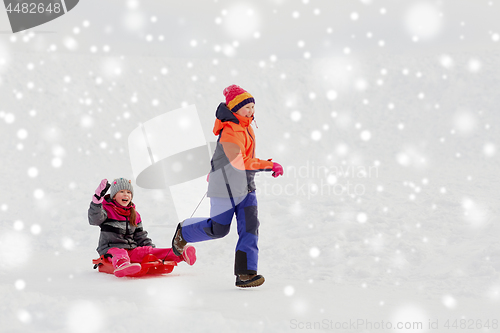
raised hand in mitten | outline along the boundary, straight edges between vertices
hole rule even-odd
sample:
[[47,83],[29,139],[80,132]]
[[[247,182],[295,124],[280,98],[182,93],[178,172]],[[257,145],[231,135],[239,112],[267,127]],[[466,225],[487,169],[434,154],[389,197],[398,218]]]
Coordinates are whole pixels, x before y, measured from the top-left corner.
[[273,171],[272,176],[275,178],[281,175],[283,175],[283,169],[281,165],[275,162],[273,162],[273,166],[272,171]]
[[111,185],[109,183],[107,180],[108,179],[103,179],[96,190],[95,193],[92,198],[92,202],[96,203],[94,204],[98,204],[102,203],[103,199],[103,198]]

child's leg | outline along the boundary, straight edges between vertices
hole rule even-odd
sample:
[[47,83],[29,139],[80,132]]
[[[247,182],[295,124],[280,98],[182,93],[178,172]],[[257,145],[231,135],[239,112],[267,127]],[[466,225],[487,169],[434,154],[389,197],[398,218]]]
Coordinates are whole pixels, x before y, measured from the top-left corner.
[[176,256],[172,250],[171,248],[151,248],[151,253],[157,257],[159,259],[166,261],[174,261],[178,263],[184,260],[181,256]]
[[258,254],[258,229],[260,224],[258,218],[257,200],[255,192],[250,192],[242,202],[237,206],[236,213],[239,237],[236,248],[235,261],[235,275],[246,274],[257,274]]
[[149,254],[155,255],[158,259],[168,261],[174,261],[177,263],[184,261],[184,258],[181,256],[176,256],[171,248],[154,248],[150,246],[145,246],[141,247],[137,247],[129,252],[131,262],[141,263],[144,258]]
[[122,277],[130,275],[133,275],[141,270],[141,266],[138,264],[131,264],[128,250],[116,248],[112,248],[107,251],[107,253],[112,255],[111,259],[114,269],[114,275],[118,277]]
[[196,251],[193,246],[187,245],[184,249],[184,251],[181,256],[176,256],[171,248],[153,248],[152,253],[158,258],[162,260],[169,261],[174,261],[178,263],[184,261],[189,265],[193,265],[196,261]]
[[111,254],[112,256],[111,261],[113,265],[114,268],[116,269],[118,265],[123,264],[121,263],[126,262],[130,263],[131,259],[130,258],[127,250],[126,249],[116,248],[110,248],[107,252],[107,254]]
[[226,198],[211,198],[211,218],[194,218],[186,219],[182,224],[182,237],[189,243],[204,241],[212,239],[222,238],[229,233],[230,226],[235,209],[230,199]]

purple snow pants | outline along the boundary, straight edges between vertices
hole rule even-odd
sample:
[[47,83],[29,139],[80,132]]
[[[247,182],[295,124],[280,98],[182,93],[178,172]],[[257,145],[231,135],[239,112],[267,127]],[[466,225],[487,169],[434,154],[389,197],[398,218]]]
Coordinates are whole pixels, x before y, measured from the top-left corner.
[[237,229],[239,237],[236,247],[234,271],[235,275],[244,274],[256,274],[258,261],[258,229],[260,224],[258,218],[257,200],[255,191],[249,192],[247,196],[240,198],[222,198],[210,197],[211,207],[210,218],[194,218],[186,219],[182,224],[182,234],[185,240],[189,243],[198,242],[225,237],[229,233],[233,215],[236,215],[237,223]]

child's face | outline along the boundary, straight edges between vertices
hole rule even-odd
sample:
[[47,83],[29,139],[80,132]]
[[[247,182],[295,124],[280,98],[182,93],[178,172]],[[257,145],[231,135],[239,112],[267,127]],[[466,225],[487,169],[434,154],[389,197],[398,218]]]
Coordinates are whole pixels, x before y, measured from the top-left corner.
[[255,110],[254,108],[255,104],[253,103],[248,103],[237,111],[236,114],[240,115],[241,116],[251,118],[254,114]]
[[132,197],[132,195],[131,191],[127,190],[119,190],[121,191],[117,192],[114,198],[114,200],[123,206],[127,206],[131,201]]

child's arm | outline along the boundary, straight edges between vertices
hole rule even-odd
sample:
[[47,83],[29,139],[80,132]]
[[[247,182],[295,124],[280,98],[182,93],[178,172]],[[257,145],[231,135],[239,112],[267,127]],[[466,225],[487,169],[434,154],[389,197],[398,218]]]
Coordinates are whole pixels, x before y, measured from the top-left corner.
[[238,133],[226,131],[227,132],[223,132],[220,142],[222,144],[225,153],[232,165],[236,168],[241,170],[260,171],[272,171],[273,167],[273,161],[263,160],[246,154],[243,143],[244,135]]
[[103,179],[100,183],[93,196],[92,197],[92,201],[89,208],[88,213],[89,224],[98,226],[107,219],[107,212],[103,209],[102,204],[103,198],[110,186],[110,185],[107,181],[107,179]]
[[88,214],[89,224],[98,226],[103,223],[106,219],[107,218],[107,214],[103,207],[101,203],[97,204],[93,202],[91,202],[88,210]]

